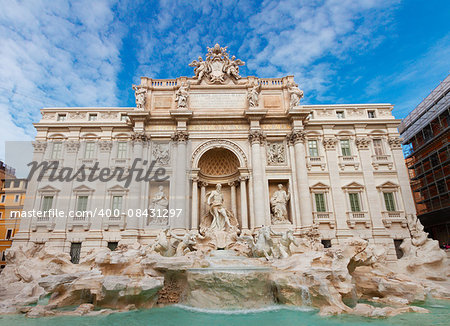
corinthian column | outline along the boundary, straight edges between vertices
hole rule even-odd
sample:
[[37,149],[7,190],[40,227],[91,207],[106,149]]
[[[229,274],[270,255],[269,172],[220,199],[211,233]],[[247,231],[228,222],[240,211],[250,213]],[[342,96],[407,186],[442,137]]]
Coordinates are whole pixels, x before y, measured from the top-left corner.
[[186,201],[187,197],[186,190],[187,185],[186,156],[186,149],[188,138],[188,132],[179,130],[171,137],[173,141],[177,142],[177,152],[176,161],[175,182],[174,180],[175,188],[175,199],[174,201],[175,209],[181,209],[181,214],[174,217],[170,224],[172,228],[177,228],[186,229],[188,226],[188,221],[186,209],[187,208]]
[[254,218],[255,224],[250,227],[260,227],[265,224],[265,213],[264,192],[263,167],[262,165],[264,161],[261,156],[261,144],[265,138],[263,134],[260,130],[251,130],[249,136],[249,140],[251,144],[252,162],[253,189],[253,193],[254,211],[255,216]]
[[306,164],[305,141],[305,133],[301,130],[293,130],[291,134],[288,136],[288,140],[294,145],[295,158],[296,174],[298,192],[300,199],[300,209],[302,227],[303,226],[313,225],[312,209]]
[[236,196],[236,184],[233,180],[233,182],[229,182],[228,184],[231,188],[231,204],[232,212],[234,217],[237,218],[237,213]]

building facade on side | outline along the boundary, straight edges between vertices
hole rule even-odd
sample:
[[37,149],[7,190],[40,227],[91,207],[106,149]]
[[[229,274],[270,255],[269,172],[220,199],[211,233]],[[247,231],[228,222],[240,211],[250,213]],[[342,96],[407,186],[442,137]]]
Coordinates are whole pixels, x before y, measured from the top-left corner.
[[1,162],[0,163],[0,268],[2,271],[6,264],[6,250],[11,247],[13,237],[19,228],[21,215],[20,214],[23,208],[27,184],[27,180],[18,179],[16,178],[14,169]]
[[[140,85],[134,86],[137,107],[97,108],[45,108],[41,110],[42,118],[35,126],[37,133],[34,145],[34,160],[60,163],[55,173],[64,165],[74,168],[100,166],[130,168],[133,164],[144,169],[152,163],[155,168],[162,168],[168,178],[163,181],[133,182],[127,187],[116,179],[105,182],[49,181],[50,170],[39,182],[36,175],[30,178],[24,210],[97,211],[93,216],[60,218],[55,216],[23,218],[13,244],[38,243],[80,256],[95,247],[115,247],[118,242],[150,244],[162,229],[169,228],[181,234],[186,230],[202,231],[202,225],[211,213],[210,195],[221,183],[225,210],[236,220],[238,229],[248,232],[269,224],[274,231],[292,230],[297,238],[314,227],[325,246],[336,244],[350,237],[358,236],[371,242],[386,245],[391,262],[397,259],[395,247],[410,236],[406,218],[416,214],[398,131],[399,121],[392,116],[391,104],[301,105],[302,92],[294,82],[294,77],[272,78],[240,77],[239,67],[243,62],[228,55],[227,50],[217,45],[209,49],[205,60],[193,61],[195,76],[160,80],[142,77]],[[171,212],[166,216],[151,216],[141,212],[155,207],[166,208]],[[121,214],[98,214],[101,209],[115,211]]]
[[450,132],[450,74],[403,120],[399,128],[407,153],[406,159],[411,181],[411,186],[419,219],[428,233],[442,245],[450,243]]

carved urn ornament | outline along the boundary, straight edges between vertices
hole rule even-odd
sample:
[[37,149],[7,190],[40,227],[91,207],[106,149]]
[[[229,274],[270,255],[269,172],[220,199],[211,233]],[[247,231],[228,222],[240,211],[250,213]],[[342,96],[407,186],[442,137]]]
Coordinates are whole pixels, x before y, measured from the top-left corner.
[[197,79],[199,84],[203,79],[212,84],[224,84],[229,79],[233,80],[234,82],[240,79],[239,71],[239,67],[246,63],[233,56],[230,58],[226,47],[221,47],[218,43],[212,48],[208,47],[208,51],[206,55],[206,60],[203,60],[201,56],[196,60],[192,61],[188,66],[195,67],[194,71],[195,75],[193,79]]

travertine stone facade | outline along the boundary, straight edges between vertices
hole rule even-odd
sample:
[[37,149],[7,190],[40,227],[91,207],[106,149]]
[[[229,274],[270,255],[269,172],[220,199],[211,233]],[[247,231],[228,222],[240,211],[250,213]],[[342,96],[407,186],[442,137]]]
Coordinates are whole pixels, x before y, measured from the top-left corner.
[[[44,196],[52,197],[51,207],[63,210],[75,210],[79,196],[87,199],[86,210],[120,208],[122,213],[115,217],[97,216],[78,220],[55,218],[47,220],[23,219],[15,243],[38,242],[69,252],[72,242],[82,242],[81,255],[96,246],[106,246],[108,242],[120,241],[150,243],[162,228],[197,230],[208,209],[204,198],[221,182],[226,207],[237,219],[240,230],[255,229],[272,223],[271,199],[279,184],[289,195],[286,224],[273,224],[275,230],[293,229],[296,236],[313,224],[317,225],[323,239],[335,244],[353,236],[358,236],[376,243],[386,243],[390,248],[390,259],[395,260],[394,239],[409,238],[405,217],[415,212],[397,129],[399,122],[391,114],[392,104],[302,105],[300,101],[304,93],[295,86],[294,76],[275,78],[240,77],[238,68],[244,62],[229,57],[225,48],[210,48],[206,59],[191,63],[196,67],[195,77],[159,80],[143,77],[140,85],[136,86],[136,107],[122,108],[42,108],[42,120],[36,124],[35,160],[59,160],[61,164],[76,167],[81,165],[92,166],[98,161],[100,165],[129,167],[135,158],[155,162],[155,167],[165,167],[169,179],[163,182],[133,182],[126,189],[123,182],[112,180],[107,182],[79,183],[75,180],[64,183],[30,180],[24,210],[43,210]],[[168,207],[182,209],[180,216],[151,222],[144,216],[136,216],[136,210],[150,208],[157,200],[159,205],[165,205],[165,199],[155,199],[158,192],[166,198]],[[133,209],[135,217],[128,214]]]

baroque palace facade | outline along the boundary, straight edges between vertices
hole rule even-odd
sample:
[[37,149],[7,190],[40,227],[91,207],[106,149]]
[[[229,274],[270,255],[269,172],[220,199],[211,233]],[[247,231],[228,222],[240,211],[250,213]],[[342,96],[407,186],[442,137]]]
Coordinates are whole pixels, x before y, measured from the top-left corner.
[[[396,249],[403,239],[410,237],[406,218],[416,214],[397,128],[400,122],[391,115],[391,104],[301,105],[302,92],[294,82],[293,76],[278,78],[240,77],[239,68],[244,62],[228,55],[227,49],[217,45],[209,49],[204,61],[201,57],[190,64],[195,70],[195,77],[160,80],[143,77],[140,85],[134,86],[137,107],[97,108],[44,108],[40,122],[35,124],[37,135],[34,144],[34,161],[60,162],[59,167],[92,167],[98,162],[100,166],[129,168],[132,164],[145,169],[153,161],[155,169],[163,167],[168,179],[140,182],[133,180],[126,188],[123,181],[113,179],[106,182],[49,181],[49,171],[39,182],[36,175],[29,181],[24,211],[97,211],[95,215],[78,217],[38,216],[23,218],[13,245],[34,242],[83,256],[92,248],[101,246],[113,249],[120,242],[150,244],[162,229],[169,228],[180,234],[188,230],[202,231],[202,226],[212,213],[211,195],[218,187],[223,199],[223,206],[215,213],[228,215],[243,233],[269,225],[276,231],[291,229],[296,237],[315,230],[325,246],[336,244],[344,239],[355,236],[388,246],[390,260],[396,260]],[[148,208],[169,211],[162,215],[140,214]],[[98,215],[101,209],[121,212]]]

